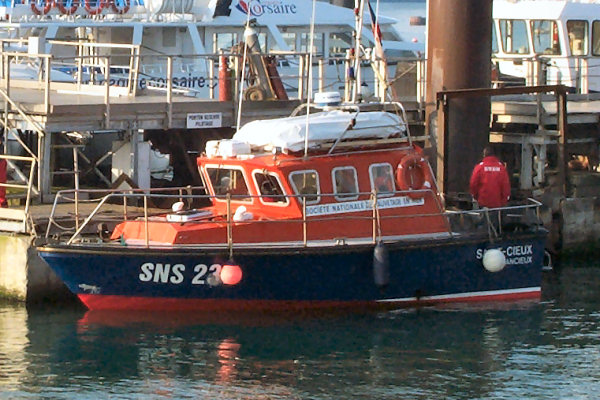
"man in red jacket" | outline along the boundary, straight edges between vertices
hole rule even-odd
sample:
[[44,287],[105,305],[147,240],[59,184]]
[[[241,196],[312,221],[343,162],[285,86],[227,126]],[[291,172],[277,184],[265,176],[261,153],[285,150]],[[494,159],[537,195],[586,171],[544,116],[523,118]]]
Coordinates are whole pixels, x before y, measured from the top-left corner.
[[510,196],[510,184],[508,175],[504,164],[495,157],[492,147],[486,146],[483,153],[484,158],[480,163],[475,166],[470,181],[470,191],[473,197],[481,207],[494,208],[501,207],[506,205]]

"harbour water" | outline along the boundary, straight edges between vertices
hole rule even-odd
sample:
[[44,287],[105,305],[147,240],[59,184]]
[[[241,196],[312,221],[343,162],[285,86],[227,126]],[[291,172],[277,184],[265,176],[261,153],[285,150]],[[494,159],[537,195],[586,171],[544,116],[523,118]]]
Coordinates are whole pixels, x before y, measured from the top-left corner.
[[47,307],[29,310],[19,305],[0,305],[0,399],[136,399],[140,398],[215,399],[438,399],[592,399],[600,390],[600,263],[572,261],[545,275],[542,302],[460,307],[410,309],[379,313],[323,315],[266,315],[94,313],[75,307]]

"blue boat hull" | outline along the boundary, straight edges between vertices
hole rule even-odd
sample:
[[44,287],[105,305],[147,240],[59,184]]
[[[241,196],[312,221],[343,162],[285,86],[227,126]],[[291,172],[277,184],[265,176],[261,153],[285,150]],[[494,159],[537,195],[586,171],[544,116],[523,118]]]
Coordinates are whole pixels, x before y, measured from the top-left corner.
[[[152,310],[300,308],[311,307],[395,307],[408,304],[483,300],[481,301],[540,298],[541,274],[544,253],[545,231],[510,236],[491,243],[486,240],[452,239],[406,243],[387,243],[386,247],[389,257],[389,282],[384,286],[375,284],[373,276],[373,245],[342,245],[323,248],[289,248],[235,249],[233,257],[242,275],[238,284],[225,284],[214,274],[232,263],[227,250],[191,250],[65,246],[46,246],[39,249],[39,254],[89,309],[147,309]],[[507,265],[500,272],[489,272],[482,264],[483,251],[490,248],[500,248],[506,256]]]

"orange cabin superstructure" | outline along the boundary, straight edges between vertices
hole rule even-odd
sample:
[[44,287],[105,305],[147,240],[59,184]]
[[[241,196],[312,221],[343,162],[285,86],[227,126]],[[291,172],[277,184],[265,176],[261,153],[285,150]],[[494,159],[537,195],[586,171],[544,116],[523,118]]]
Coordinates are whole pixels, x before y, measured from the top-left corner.
[[346,153],[321,154],[304,156],[265,153],[227,157],[217,156],[202,156],[196,160],[212,205],[197,211],[196,217],[189,219],[177,219],[177,213],[152,218],[147,222],[142,220],[124,221],[115,228],[111,239],[120,239],[132,244],[147,242],[153,244],[175,245],[226,244],[231,240],[235,243],[271,243],[368,239],[375,237],[395,239],[449,234],[449,227],[430,166],[418,147],[405,142],[403,146],[391,148],[365,148]]

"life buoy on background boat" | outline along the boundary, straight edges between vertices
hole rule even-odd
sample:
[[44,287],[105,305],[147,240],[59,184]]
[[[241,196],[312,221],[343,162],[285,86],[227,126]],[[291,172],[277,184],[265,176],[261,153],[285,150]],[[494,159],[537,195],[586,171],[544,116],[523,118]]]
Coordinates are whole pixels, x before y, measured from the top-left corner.
[[116,13],[119,14],[124,14],[128,12],[130,8],[130,0],[111,0],[110,2],[112,10]]
[[429,165],[424,157],[418,154],[409,154],[402,159],[399,164],[396,171],[396,181],[401,191],[406,191],[409,197],[414,198],[420,198],[424,197],[428,190],[431,190],[433,186],[433,179]]
[[84,7],[87,12],[91,15],[95,15],[100,14],[105,7],[106,7],[106,3],[105,0],[84,0]]
[[39,15],[45,15],[50,11],[53,6],[53,0],[31,0],[30,5],[32,10],[34,14]]
[[[74,14],[79,6],[79,0],[55,0],[56,7],[57,7],[61,14],[70,15]],[[68,5],[70,1],[70,6],[68,6]]]

